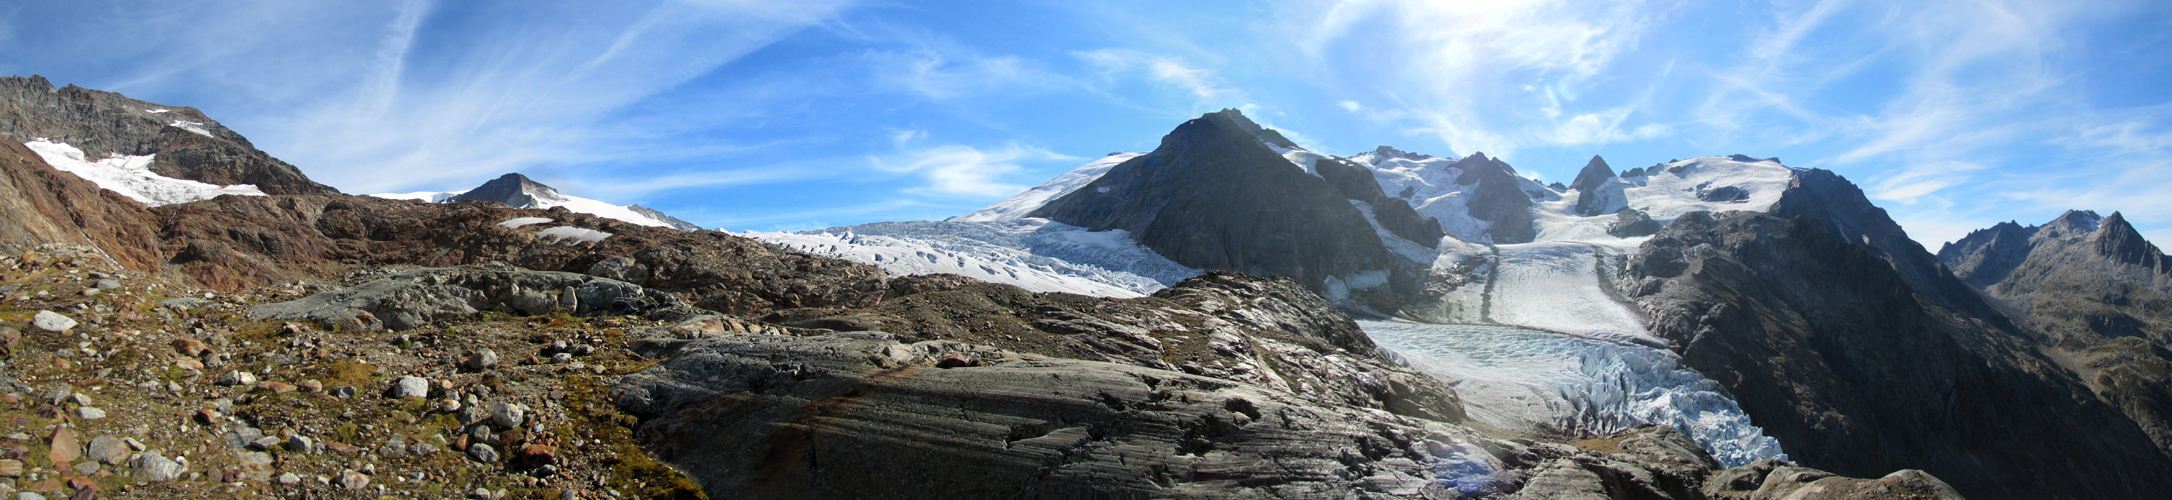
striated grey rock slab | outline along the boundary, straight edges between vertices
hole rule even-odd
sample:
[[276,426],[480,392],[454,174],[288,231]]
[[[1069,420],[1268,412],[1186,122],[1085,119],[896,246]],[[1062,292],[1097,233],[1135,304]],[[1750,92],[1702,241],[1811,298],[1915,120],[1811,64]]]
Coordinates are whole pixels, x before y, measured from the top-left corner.
[[[1052,358],[948,341],[903,342],[881,331],[817,335],[723,334],[694,340],[666,337],[637,341],[636,351],[665,359],[658,366],[616,380],[612,396],[621,408],[643,418],[639,438],[657,457],[684,470],[713,495],[747,498],[853,497],[873,491],[939,492],[946,497],[1423,498],[1700,498],[1716,464],[1695,442],[1671,427],[1645,426],[1577,445],[1492,437],[1457,425],[1353,406],[1326,404],[1252,384],[1115,363]],[[1717,477],[1757,476],[1749,492],[1770,495],[1758,470]],[[1844,498],[1796,487],[1792,499]]]
[[370,331],[382,329],[406,330],[427,324],[433,320],[471,315],[488,309],[524,315],[543,314],[562,307],[577,315],[643,314],[653,318],[672,320],[693,316],[696,310],[675,296],[620,281],[567,272],[434,268],[411,270],[354,287],[315,294],[295,301],[255,306],[250,311],[251,317],[314,321],[326,327]]

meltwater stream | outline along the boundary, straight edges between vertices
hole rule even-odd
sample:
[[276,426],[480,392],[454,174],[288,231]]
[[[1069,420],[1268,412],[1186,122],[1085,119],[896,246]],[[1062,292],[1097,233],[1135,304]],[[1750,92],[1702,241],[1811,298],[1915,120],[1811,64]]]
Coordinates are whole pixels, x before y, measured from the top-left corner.
[[1402,356],[1413,368],[1450,382],[1465,401],[1467,413],[1474,419],[1505,429],[1528,431],[1549,427],[1576,433],[1605,434],[1646,423],[1671,425],[1690,435],[1725,467],[1741,466],[1762,458],[1786,458],[1776,440],[1763,434],[1733,400],[1724,395],[1717,383],[1682,365],[1671,352],[1633,344],[1625,344],[1517,327],[1361,321],[1360,325],[1377,344]]

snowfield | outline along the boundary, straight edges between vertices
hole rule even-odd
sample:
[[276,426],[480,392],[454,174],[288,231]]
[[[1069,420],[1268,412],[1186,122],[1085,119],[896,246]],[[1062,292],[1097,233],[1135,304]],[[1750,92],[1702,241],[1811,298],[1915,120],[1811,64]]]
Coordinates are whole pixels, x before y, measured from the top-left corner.
[[1538,242],[1525,244],[1499,245],[1500,254],[1493,280],[1489,306],[1490,320],[1497,323],[1599,338],[1617,342],[1632,342],[1661,347],[1667,344],[1644,329],[1642,317],[1611,297],[1603,288],[1599,260],[1628,252],[1604,251],[1605,247],[1578,242]]
[[1763,458],[1787,458],[1776,440],[1764,434],[1716,383],[1683,366],[1675,355],[1662,349],[1574,337],[1556,333],[1509,327],[1361,321],[1360,325],[1373,340],[1403,358],[1413,368],[1451,383],[1464,400],[1469,416],[1490,425],[1525,432],[1554,430],[1585,434],[1606,434],[1649,422],[1676,426],[1705,447],[1725,467],[1741,466]]
[[148,170],[155,155],[133,156],[118,156],[92,161],[85,158],[85,154],[77,148],[64,143],[37,140],[24,144],[55,168],[91,181],[100,187],[123,195],[149,206],[156,206],[204,200],[227,194],[250,196],[266,196],[264,192],[252,185],[221,186],[197,181],[163,176]]
[[819,255],[830,256],[876,266],[894,275],[955,274],[996,283],[1006,283],[1037,292],[1063,292],[1106,297],[1140,297],[1203,272],[1177,264],[1133,241],[1124,230],[1098,232],[1038,218],[981,222],[952,221],[879,223],[801,232],[747,232],[739,235]]
[[[518,207],[513,208],[549,209],[555,207],[563,207],[572,212],[589,214],[644,226],[659,227],[673,227],[669,223],[646,216],[626,206],[620,206],[596,200],[562,194],[553,191],[538,193],[533,192],[525,193],[537,200],[534,206]],[[385,193],[364,195],[378,198],[416,200],[432,203],[441,203],[468,191],[393,193]]]

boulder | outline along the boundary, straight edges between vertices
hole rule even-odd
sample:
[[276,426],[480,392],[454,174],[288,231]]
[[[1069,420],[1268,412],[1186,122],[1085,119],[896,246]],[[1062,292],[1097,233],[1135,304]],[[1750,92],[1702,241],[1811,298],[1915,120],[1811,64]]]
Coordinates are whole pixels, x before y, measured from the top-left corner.
[[66,332],[79,324],[76,320],[49,310],[40,310],[33,317],[31,324],[40,329],[53,332]]

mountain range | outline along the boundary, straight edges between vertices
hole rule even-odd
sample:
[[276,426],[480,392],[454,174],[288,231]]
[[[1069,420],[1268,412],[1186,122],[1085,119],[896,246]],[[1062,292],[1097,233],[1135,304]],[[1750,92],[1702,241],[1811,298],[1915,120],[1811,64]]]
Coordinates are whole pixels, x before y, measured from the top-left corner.
[[[1569,184],[1541,185],[1498,157],[1417,154],[1386,146],[1345,157],[1313,152],[1229,109],[1180,123],[1150,152],[1109,154],[990,207],[944,221],[903,221],[788,233],[709,232],[648,209],[574,197],[512,173],[467,191],[351,196],[317,184],[196,111],[12,76],[0,81],[0,250],[21,258],[79,248],[106,266],[221,295],[276,296],[266,291],[305,282],[323,290],[291,301],[244,304],[251,320],[307,323],[329,335],[408,335],[518,317],[633,315],[605,347],[650,360],[606,382],[641,450],[717,496],[833,496],[915,483],[962,495],[1371,496],[1554,498],[2149,498],[2172,485],[2172,261],[2116,214],[2073,211],[2043,226],[1996,225],[1930,253],[1840,175],[1743,155],[1705,156],[1618,171],[1595,155]],[[269,425],[290,409],[254,404],[248,424]],[[13,300],[63,309],[85,294]],[[23,336],[46,353],[72,338]]]

